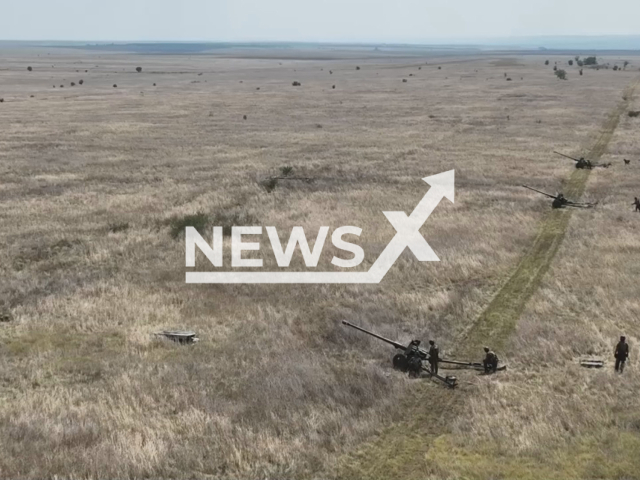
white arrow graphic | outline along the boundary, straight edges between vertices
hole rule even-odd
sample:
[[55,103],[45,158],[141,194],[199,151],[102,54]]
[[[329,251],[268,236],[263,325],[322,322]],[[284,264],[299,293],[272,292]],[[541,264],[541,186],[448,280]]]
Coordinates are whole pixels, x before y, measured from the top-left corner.
[[405,249],[409,248],[419,261],[439,261],[439,259],[419,231],[422,226],[437,206],[443,197],[454,203],[454,170],[423,178],[431,187],[409,216],[404,212],[383,212],[397,232],[390,242],[367,272],[206,272],[186,272],[186,283],[326,283],[330,284],[345,283],[353,284],[358,283],[379,283]]

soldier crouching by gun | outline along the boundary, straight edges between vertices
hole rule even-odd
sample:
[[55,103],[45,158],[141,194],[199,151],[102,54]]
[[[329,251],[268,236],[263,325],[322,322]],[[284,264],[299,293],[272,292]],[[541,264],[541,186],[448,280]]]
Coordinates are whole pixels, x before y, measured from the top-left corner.
[[404,354],[407,359],[407,367],[410,377],[418,377],[421,375],[422,367],[422,355],[419,348],[421,343],[420,340],[412,340],[405,350]]
[[498,357],[489,347],[485,346],[484,349],[485,353],[485,357],[483,361],[484,370],[485,374],[494,373],[496,372],[498,365]]

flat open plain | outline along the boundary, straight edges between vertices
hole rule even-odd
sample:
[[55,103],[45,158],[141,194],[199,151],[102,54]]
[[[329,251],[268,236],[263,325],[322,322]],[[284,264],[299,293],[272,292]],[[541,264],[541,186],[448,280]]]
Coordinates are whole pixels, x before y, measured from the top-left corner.
[[[640,57],[600,56],[598,62],[629,66],[619,71],[566,65],[573,55],[509,53],[313,49],[158,55],[99,49],[4,46],[0,51],[0,221],[0,311],[11,320],[0,325],[0,476],[4,478],[354,478],[640,478],[639,322],[640,214],[632,212],[633,196],[640,196],[640,118],[626,114],[640,108],[637,89]],[[429,188],[420,178],[453,169],[456,175],[456,202],[442,201],[421,231],[442,262],[420,263],[407,250],[379,285],[185,285],[184,238],[171,234],[186,216],[198,214],[207,225],[275,225],[285,241],[292,227],[302,225],[310,238],[323,226],[360,226],[367,270],[395,233],[382,211],[411,211]],[[492,377],[456,370],[461,387],[451,391],[428,379],[412,380],[391,369],[392,348],[341,326],[343,318],[400,341],[435,338],[444,354],[480,361],[483,344],[491,345],[510,368]],[[551,193],[562,191],[599,203],[596,209],[552,212],[546,198],[519,186],[524,183]],[[167,329],[195,329],[202,340],[192,347],[156,340],[152,333]],[[622,377],[613,373],[612,352],[619,334],[626,334],[633,352]],[[613,163],[610,169],[579,171],[552,150]],[[263,181],[287,166],[310,181],[279,181],[273,190]],[[607,360],[603,370],[582,370],[577,361],[585,356]],[[261,254],[267,269],[278,270],[265,234]],[[326,247],[317,270],[330,270],[333,251]],[[568,81],[557,80],[551,67],[566,69]],[[292,268],[305,268],[298,252]]]

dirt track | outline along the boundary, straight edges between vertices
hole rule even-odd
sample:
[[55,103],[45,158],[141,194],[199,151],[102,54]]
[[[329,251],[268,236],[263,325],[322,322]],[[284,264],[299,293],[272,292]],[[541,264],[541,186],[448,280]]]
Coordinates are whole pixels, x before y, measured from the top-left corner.
[[[430,464],[427,453],[437,438],[448,433],[451,420],[467,405],[466,400],[475,394],[463,377],[461,388],[454,390],[442,388],[434,399],[434,390],[418,385],[406,407],[408,420],[385,431],[379,437],[356,452],[343,458],[338,467],[338,479],[349,479],[424,478],[431,475],[438,476],[452,473],[435,471]],[[481,345],[489,344],[499,351],[504,347],[513,331],[528,301],[539,286],[562,242],[572,213],[571,209],[550,211],[544,218],[535,241],[515,270],[471,328],[460,342],[461,347],[455,352],[462,357],[476,356]],[[621,117],[627,109],[640,79],[636,79],[625,88],[620,102],[610,113],[602,127],[595,142],[584,155],[596,163],[605,152]],[[575,169],[567,182],[564,193],[569,198],[577,199],[583,194],[591,171]]]

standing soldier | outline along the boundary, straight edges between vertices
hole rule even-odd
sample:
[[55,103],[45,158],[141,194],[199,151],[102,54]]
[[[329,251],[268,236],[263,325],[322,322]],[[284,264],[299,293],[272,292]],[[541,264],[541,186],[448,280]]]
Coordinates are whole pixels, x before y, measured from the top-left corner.
[[428,354],[429,354],[430,372],[436,375],[438,374],[439,350],[438,346],[436,345],[434,339],[429,341],[430,346]]
[[631,204],[635,206],[635,212],[639,212],[640,210],[640,199],[639,201],[638,197],[634,197],[634,202],[635,203]]
[[614,356],[616,360],[615,365],[615,371],[622,373],[624,369],[624,366],[629,354],[629,346],[626,342],[626,336],[621,336],[619,341],[615,349]]
[[498,357],[489,347],[485,346],[484,349],[485,353],[485,357],[483,363],[485,373],[495,373],[497,369],[498,363]]

